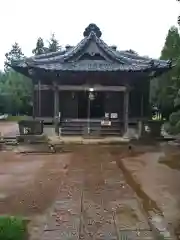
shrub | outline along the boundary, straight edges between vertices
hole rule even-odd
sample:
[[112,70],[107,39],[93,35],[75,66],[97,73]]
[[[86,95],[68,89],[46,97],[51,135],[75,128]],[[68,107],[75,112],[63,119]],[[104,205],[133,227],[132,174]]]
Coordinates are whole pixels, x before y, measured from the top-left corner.
[[169,133],[175,135],[179,133],[180,133],[180,110],[176,112],[174,112],[172,113],[169,118],[169,122],[165,125],[164,124],[164,129]]
[[178,112],[174,112],[170,115],[169,120],[169,121],[172,126],[175,126],[176,125],[179,120],[180,122],[180,111],[176,111]]
[[26,224],[24,220],[22,218],[7,216],[1,216],[0,219],[0,240],[26,240],[27,238]]
[[178,134],[179,132],[180,134],[180,119],[176,124],[175,126]]
[[169,122],[165,122],[163,125],[163,130],[167,132],[169,132],[170,124]]
[[174,135],[178,134],[179,133],[177,128],[175,127],[177,126],[174,126],[170,125],[169,128],[168,133]]

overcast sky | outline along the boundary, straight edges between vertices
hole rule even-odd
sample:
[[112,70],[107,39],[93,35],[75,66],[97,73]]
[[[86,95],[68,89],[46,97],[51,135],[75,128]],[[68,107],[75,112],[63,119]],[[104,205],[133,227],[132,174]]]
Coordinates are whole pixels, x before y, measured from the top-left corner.
[[35,46],[37,38],[42,37],[47,41],[51,34],[55,33],[56,37],[63,46],[67,44],[74,45],[78,43],[82,38],[85,27],[90,23],[96,23],[102,31],[102,38],[108,45],[117,45],[120,50],[132,49],[143,55],[147,55],[151,57],[158,58],[162,48],[169,28],[173,25],[177,25],[177,18],[180,13],[180,4],[175,0],[110,0],[112,1],[104,0],[43,0],[0,0],[0,19],[1,29],[0,52],[0,68],[3,69],[4,59],[4,54],[10,50],[12,44],[16,41],[18,42],[26,56],[32,55],[31,51]]

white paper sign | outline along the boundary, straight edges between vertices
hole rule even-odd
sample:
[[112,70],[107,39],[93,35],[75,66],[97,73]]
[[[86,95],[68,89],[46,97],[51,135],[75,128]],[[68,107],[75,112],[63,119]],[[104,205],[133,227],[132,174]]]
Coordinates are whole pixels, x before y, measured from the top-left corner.
[[109,113],[105,113],[105,118],[109,118]]
[[118,114],[116,113],[111,113],[111,118],[113,119],[117,119],[118,118]]

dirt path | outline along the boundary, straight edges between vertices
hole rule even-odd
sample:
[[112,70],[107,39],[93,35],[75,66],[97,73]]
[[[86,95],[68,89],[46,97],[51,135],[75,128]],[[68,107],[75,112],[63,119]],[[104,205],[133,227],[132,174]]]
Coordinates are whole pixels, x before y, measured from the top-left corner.
[[53,202],[56,196],[59,187],[59,183],[67,171],[66,167],[69,163],[69,158],[70,158],[68,154],[61,154],[61,156],[55,155],[20,155],[13,152],[0,152],[0,214],[22,215],[26,217],[31,217],[38,214],[43,214],[46,210]]
[[118,168],[114,158],[107,147],[87,146],[81,146],[72,153],[67,173],[63,180],[59,182],[59,188],[56,200],[53,205],[44,216],[36,219],[31,227],[31,240],[62,239],[86,239],[84,240],[93,239],[123,239],[122,237],[127,235],[133,239],[153,239],[147,220],[142,212],[136,195],[126,182],[122,171]]
[[15,136],[19,133],[18,124],[15,122],[0,121],[0,132],[1,136],[5,136],[9,137],[10,135],[10,137]]

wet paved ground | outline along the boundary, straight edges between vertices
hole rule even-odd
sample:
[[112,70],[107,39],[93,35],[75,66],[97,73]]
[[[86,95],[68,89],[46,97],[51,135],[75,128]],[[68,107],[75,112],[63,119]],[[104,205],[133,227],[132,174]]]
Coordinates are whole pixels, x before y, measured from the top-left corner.
[[153,239],[146,217],[144,215],[136,195],[126,182],[122,171],[118,168],[115,160],[107,147],[80,146],[71,156],[71,162],[66,175],[60,183],[59,181],[59,188],[56,200],[51,208],[44,217],[44,220],[34,224],[32,237],[31,239],[47,240],[66,239],[86,239],[84,240],[93,239],[107,239],[111,240],[118,239],[126,239],[126,234],[133,239]]

